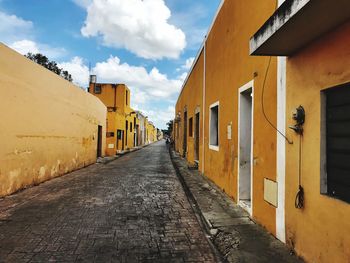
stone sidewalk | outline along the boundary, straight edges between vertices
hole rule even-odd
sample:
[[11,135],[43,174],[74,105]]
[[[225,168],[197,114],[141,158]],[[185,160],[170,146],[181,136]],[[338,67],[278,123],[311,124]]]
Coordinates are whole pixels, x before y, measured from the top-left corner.
[[189,169],[187,162],[171,149],[170,150],[172,160],[188,196],[192,199],[207,231],[211,236],[212,241],[228,262],[251,263],[270,263],[274,262],[293,263],[299,263],[304,262],[298,258],[282,243],[271,235],[263,228],[252,221],[244,210],[238,206],[212,182],[206,178],[202,176],[198,170]]

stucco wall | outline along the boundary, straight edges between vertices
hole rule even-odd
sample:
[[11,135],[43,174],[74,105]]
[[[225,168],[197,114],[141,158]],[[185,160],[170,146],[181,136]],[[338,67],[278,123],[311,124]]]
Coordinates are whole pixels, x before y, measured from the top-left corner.
[[22,188],[44,181],[95,162],[97,154],[97,145],[98,125],[103,126],[103,132],[102,152],[104,155],[104,140],[106,121],[106,108],[98,99],[53,73],[47,70],[0,43],[0,91],[1,95],[0,112],[0,196],[8,195]]
[[309,262],[349,262],[350,256],[350,205],[345,202],[320,194],[320,171],[321,119],[321,112],[320,91],[341,84],[350,82],[350,22],[337,29],[337,30],[325,36],[294,56],[287,60],[287,105],[286,109],[287,119],[287,125],[294,124],[290,114],[294,108],[302,104],[306,112],[306,121],[304,127],[304,133],[302,145],[302,175],[301,179],[305,194],[305,209],[299,210],[294,208],[295,195],[298,189],[298,146],[299,138],[289,128],[288,135],[295,143],[291,145],[287,145],[286,154],[286,222],[287,242],[295,248],[298,254],[305,258]]
[[[276,7],[276,1],[271,0],[259,3],[255,1],[225,1],[213,25],[206,42],[205,54],[203,53],[192,71],[176,105],[176,114],[181,111],[181,122],[175,124],[176,149],[182,154],[184,119],[184,108],[187,107],[188,119],[194,116],[195,106],[200,105],[201,114],[200,149],[200,160],[199,169],[237,202],[238,166],[238,98],[239,88],[253,80],[254,84],[253,151],[254,162],[253,169],[253,218],[267,228],[271,233],[275,234],[276,222],[275,207],[264,200],[264,177],[276,182],[276,131],[270,126],[263,116],[261,99],[262,89],[270,58],[249,56],[249,38],[271,14]],[[271,122],[276,123],[276,100],[277,68],[276,59],[272,57],[266,79],[264,100],[265,104],[265,111]],[[219,102],[219,151],[209,149],[209,106],[215,102]],[[202,123],[203,113],[202,96],[204,55],[206,60],[205,79],[205,110],[204,144],[202,134],[203,128]],[[187,159],[193,163],[193,156],[194,142],[192,137],[187,137]],[[228,139],[227,127],[230,123],[232,127],[231,132],[232,138]],[[178,125],[180,136],[176,137]],[[204,160],[204,170],[201,168]],[[202,150],[204,146],[204,157]]]
[[[90,82],[90,87],[89,92],[98,98],[104,103],[106,107],[111,107],[107,114],[108,122],[107,129],[108,132],[114,132],[114,136],[106,138],[106,154],[109,156],[113,156],[119,151],[129,149],[134,146],[134,118],[136,115],[130,113],[134,111],[130,106],[130,102],[131,94],[129,88],[124,84],[96,83],[102,86],[101,93],[96,94],[94,91],[94,84]],[[123,131],[122,139],[117,139],[117,130]],[[128,129],[126,132],[126,121],[128,121]],[[128,97],[128,104],[126,104],[126,94]],[[130,123],[132,123],[132,131],[130,131]],[[115,106],[115,110],[113,109]]]
[[[234,199],[237,200],[238,169],[238,98],[239,88],[254,79],[254,87],[253,102],[254,106],[253,129],[253,156],[254,160],[253,171],[253,218],[267,228],[271,233],[275,234],[275,207],[264,201],[264,177],[276,181],[276,132],[267,122],[262,113],[262,105],[261,101],[262,87],[268,65],[269,58],[263,57],[249,57],[249,38],[271,14],[276,6],[276,1],[264,1],[259,3],[255,1],[225,1],[225,2],[208,37],[206,48],[206,74],[205,141],[205,168],[204,173]],[[271,122],[276,123],[276,90],[277,78],[276,59],[272,58],[265,85],[265,111]],[[209,106],[219,100],[219,151],[209,149]],[[227,139],[227,127],[232,121],[232,140]]]
[[[195,139],[194,135],[195,131],[195,112],[197,108],[199,109],[200,117],[199,147],[199,168],[201,171],[202,165],[202,149],[203,127],[202,104],[203,83],[204,63],[204,56],[202,51],[196,64],[191,73],[186,84],[183,89],[176,106],[176,113],[181,113],[181,119],[183,125],[184,113],[185,106],[187,109],[187,115],[188,121],[192,116],[193,120],[193,137],[189,136],[189,129],[187,129],[187,158],[190,163],[194,164],[195,158]],[[175,139],[176,147],[177,151],[182,152],[183,148],[183,139],[184,134],[182,129],[179,133],[179,137]]]

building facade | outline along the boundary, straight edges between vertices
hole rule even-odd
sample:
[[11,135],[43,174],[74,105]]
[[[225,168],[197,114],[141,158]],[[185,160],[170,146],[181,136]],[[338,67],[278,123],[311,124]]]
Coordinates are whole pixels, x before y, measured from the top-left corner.
[[225,0],[221,5],[184,84],[176,105],[173,134],[176,150],[192,164],[197,165],[201,172],[221,188],[249,213],[252,219],[262,225],[280,240],[290,246],[300,256],[308,262],[349,262],[350,254],[350,222],[350,180],[347,162],[350,152],[349,144],[350,96],[350,2],[341,0],[336,3],[330,0],[312,1],[289,0],[283,1],[231,1]]
[[272,15],[250,39],[251,55],[264,56],[284,56],[278,58],[284,65],[281,88],[277,91],[281,101],[277,114],[281,120],[281,127],[286,135],[294,144],[285,143],[284,159],[285,171],[285,226],[286,242],[301,256],[308,262],[350,262],[350,183],[348,159],[350,155],[350,56],[350,1],[308,1],[286,0]]
[[0,197],[13,193],[19,190],[45,181],[96,162],[97,157],[104,156],[105,152],[106,108],[100,100],[45,68],[33,62],[0,43],[0,84],[1,100],[0,107],[1,111],[0,148]]
[[157,136],[155,130],[155,126],[139,111],[133,110],[130,105],[131,95],[130,89],[124,84],[97,83],[95,74],[90,76],[89,92],[100,99],[105,105],[107,109],[106,155],[111,156],[130,149],[157,141]]
[[141,146],[145,144],[146,142],[146,117],[139,111],[137,111],[137,116],[139,128],[138,129],[137,142],[137,146]]
[[277,186],[278,182],[276,170],[276,140],[277,132],[269,123],[266,118],[271,122],[276,122],[277,61],[275,58],[255,57],[249,57],[249,38],[263,22],[269,17],[276,7],[276,1],[222,1],[221,5],[185,82],[176,105],[176,114],[174,122],[174,134],[176,150],[186,157],[190,163],[197,165],[200,171],[222,189],[247,211],[253,219],[261,224],[276,236],[277,230]]
[[107,108],[107,122],[106,145],[106,154],[110,156],[129,149],[133,148],[135,144],[135,139],[136,113],[130,106],[130,89],[124,84],[96,83],[96,76],[92,75],[90,78],[89,92],[100,99],[104,103]]

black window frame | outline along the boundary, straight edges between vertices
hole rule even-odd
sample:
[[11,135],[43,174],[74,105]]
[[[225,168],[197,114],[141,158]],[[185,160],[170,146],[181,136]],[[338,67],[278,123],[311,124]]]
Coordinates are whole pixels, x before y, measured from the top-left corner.
[[350,159],[350,130],[350,83],[337,86],[323,90],[321,94],[322,113],[321,120],[321,193],[333,198],[349,203],[350,203],[350,162],[346,161]]
[[94,93],[97,94],[101,94],[102,92],[102,85],[100,84],[95,84],[94,89]]

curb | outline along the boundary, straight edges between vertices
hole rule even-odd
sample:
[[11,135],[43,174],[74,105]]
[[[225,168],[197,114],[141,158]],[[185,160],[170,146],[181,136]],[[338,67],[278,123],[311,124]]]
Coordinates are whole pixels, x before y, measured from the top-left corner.
[[210,223],[205,217],[200,209],[197,201],[186,183],[180,170],[174,161],[174,158],[179,158],[174,156],[174,152],[171,146],[168,146],[169,153],[172,164],[176,172],[178,178],[186,194],[187,198],[191,205],[193,211],[196,216],[199,223],[203,230],[205,231],[208,242],[216,258],[217,262],[224,263],[228,262],[219,251],[212,241],[213,235],[214,237],[216,233],[212,233],[213,228],[214,229]]

